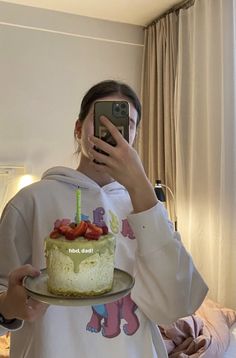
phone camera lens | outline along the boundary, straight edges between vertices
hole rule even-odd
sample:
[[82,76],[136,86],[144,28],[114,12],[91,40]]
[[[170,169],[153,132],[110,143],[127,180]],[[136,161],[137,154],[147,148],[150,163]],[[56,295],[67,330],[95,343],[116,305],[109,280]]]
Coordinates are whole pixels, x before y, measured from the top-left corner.
[[126,108],[126,103],[122,102],[124,103],[121,103],[121,108],[124,109]]
[[119,104],[115,104],[115,111],[118,112],[120,111],[120,107]]

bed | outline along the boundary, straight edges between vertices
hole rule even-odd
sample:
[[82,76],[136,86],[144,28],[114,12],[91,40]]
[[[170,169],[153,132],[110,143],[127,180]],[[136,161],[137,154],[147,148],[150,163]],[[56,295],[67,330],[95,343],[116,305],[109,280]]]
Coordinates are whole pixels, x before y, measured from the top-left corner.
[[178,320],[172,324],[159,326],[170,358],[183,358],[187,357],[196,358],[236,358],[236,311],[221,306],[215,302],[207,298],[195,314]]
[[225,353],[223,357],[226,358],[236,358],[236,323],[235,323],[231,326],[230,331],[230,339],[229,346]]

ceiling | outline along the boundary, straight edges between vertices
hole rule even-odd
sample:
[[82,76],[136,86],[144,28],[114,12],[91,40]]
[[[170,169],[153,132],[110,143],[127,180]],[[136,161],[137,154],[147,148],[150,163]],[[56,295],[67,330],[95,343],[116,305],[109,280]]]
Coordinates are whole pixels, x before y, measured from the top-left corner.
[[132,24],[144,26],[146,25],[176,4],[181,2],[181,0],[104,0],[9,0],[5,2],[36,7],[58,11],[107,20]]

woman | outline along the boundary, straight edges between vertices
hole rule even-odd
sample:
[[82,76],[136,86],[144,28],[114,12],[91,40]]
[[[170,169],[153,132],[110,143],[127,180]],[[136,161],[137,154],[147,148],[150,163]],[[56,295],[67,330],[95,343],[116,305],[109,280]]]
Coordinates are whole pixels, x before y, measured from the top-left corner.
[[[104,81],[92,87],[86,94],[81,104],[80,114],[75,126],[75,135],[80,147],[80,161],[77,170],[61,167],[50,168],[43,176],[41,181],[23,189],[9,202],[4,211],[0,225],[0,281],[2,294],[0,296],[0,311],[2,319],[2,333],[12,329],[11,350],[11,358],[57,358],[98,357],[132,357],[139,358],[166,357],[166,351],[156,324],[165,324],[192,313],[199,307],[207,292],[206,286],[181,242],[177,233],[173,231],[164,208],[158,201],[152,186],[145,173],[138,155],[132,146],[141,114],[140,102],[134,92],[128,85],[112,81]],[[43,241],[50,231],[56,219],[67,218],[74,219],[76,191],[78,185],[81,190],[82,204],[82,214],[97,224],[106,224],[111,232],[116,233],[117,242],[116,257],[116,266],[135,276],[135,284],[130,295],[116,302],[92,307],[47,306],[28,297],[22,285],[22,280],[25,275],[36,276],[40,274],[39,269],[45,267],[45,261],[43,253]],[[114,147],[93,136],[93,107],[96,100],[128,100],[130,107],[130,127],[129,144],[122,136],[114,125],[105,117],[100,118],[118,145]],[[94,147],[98,148],[109,155],[96,151]]]

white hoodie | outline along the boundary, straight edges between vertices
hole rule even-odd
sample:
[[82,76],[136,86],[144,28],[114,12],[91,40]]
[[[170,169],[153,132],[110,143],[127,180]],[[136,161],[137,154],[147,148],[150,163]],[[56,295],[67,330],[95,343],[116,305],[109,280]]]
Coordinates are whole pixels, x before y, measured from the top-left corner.
[[[28,262],[38,269],[45,268],[44,239],[52,229],[54,222],[58,219],[68,218],[74,221],[76,213],[76,188],[81,188],[81,206],[84,217],[99,225],[107,224],[110,232],[115,234],[117,239],[116,258],[116,267],[127,271],[135,277],[135,284],[130,295],[115,302],[99,306],[69,307],[51,305],[42,318],[33,323],[19,321],[19,329],[15,331],[16,321],[12,327],[11,342],[11,358],[90,358],[94,356],[106,358],[140,358],[167,357],[166,351],[156,324],[167,324],[181,317],[192,314],[200,305],[207,292],[207,288],[180,240],[178,232],[174,232],[168,220],[166,210],[161,203],[144,212],[134,214],[129,195],[125,188],[116,181],[102,187],[80,172],[65,167],[56,167],[47,171],[43,176],[41,181],[23,189],[9,202],[3,213],[0,224],[0,291],[6,290],[8,272]],[[1,334],[6,333],[6,328],[0,326]]]

